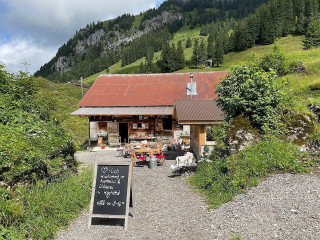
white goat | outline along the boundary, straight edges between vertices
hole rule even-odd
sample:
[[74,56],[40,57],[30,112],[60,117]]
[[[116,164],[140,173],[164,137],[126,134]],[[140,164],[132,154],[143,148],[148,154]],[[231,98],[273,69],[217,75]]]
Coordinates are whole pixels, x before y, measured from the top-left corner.
[[193,154],[194,153],[188,152],[183,156],[176,157],[175,165],[171,165],[171,169],[175,170],[173,171],[177,170],[182,167],[186,167],[191,165],[194,157]]

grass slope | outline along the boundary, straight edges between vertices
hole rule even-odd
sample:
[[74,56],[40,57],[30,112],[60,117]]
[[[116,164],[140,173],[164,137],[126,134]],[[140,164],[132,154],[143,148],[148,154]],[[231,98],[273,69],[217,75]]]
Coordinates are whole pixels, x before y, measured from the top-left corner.
[[20,209],[22,216],[16,218],[15,221],[7,226],[2,226],[0,223],[0,239],[20,240],[29,239],[52,239],[59,229],[67,227],[70,221],[78,216],[81,210],[87,207],[90,201],[91,190],[91,186],[93,174],[92,170],[87,169],[77,175],[69,173],[57,179],[50,182],[43,180],[37,182],[31,185],[18,187],[17,191],[21,200],[16,200],[24,203],[23,211]]
[[[302,50],[302,36],[289,36],[280,39],[275,43],[278,45],[284,50],[289,60],[295,61],[297,60],[301,61],[313,71],[319,73],[320,69],[320,64],[318,59],[319,55],[319,50],[315,49],[309,50]],[[212,68],[195,69],[185,68],[177,72],[219,71],[229,70],[234,65],[249,61],[253,56],[253,54],[262,55],[270,51],[274,45],[273,43],[272,45],[256,46],[250,49],[240,52],[233,52],[224,55],[224,62],[221,66]],[[176,33],[170,43],[176,44],[180,41],[182,41],[184,46],[188,38],[191,38],[192,40],[199,39],[199,42],[208,38],[204,36],[200,36],[200,28],[195,28],[191,30],[185,25]],[[121,65],[121,60],[109,68],[109,74],[124,73],[124,74],[133,73],[139,69],[141,62],[145,62],[145,58],[141,58],[135,62],[122,68]],[[101,72],[84,79],[84,83],[91,85],[100,74],[106,74],[105,70]],[[184,50],[186,61],[190,60],[192,55],[192,47]],[[156,52],[154,58],[154,63],[161,57],[161,52]]]
[[[73,137],[75,139],[76,145],[83,145],[88,138],[88,127],[87,118],[83,118],[72,116],[71,117],[70,113],[78,109],[77,105],[82,98],[81,92],[81,88],[72,84],[64,83],[66,84],[57,84],[39,77],[39,81],[41,88],[38,92],[37,98],[38,97],[40,101],[48,102],[51,107],[51,112],[52,116],[58,120],[63,126]],[[84,93],[87,91],[84,89]]]

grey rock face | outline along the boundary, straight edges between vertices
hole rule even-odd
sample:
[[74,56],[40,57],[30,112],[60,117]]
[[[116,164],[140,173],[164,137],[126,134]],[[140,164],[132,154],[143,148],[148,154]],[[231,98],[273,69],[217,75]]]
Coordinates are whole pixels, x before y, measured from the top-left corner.
[[105,31],[102,29],[100,29],[98,30],[92,34],[86,39],[82,40],[78,40],[77,44],[75,48],[76,53],[77,53],[81,54],[86,52],[89,48],[97,44],[99,44],[105,35]]
[[166,24],[168,24],[182,19],[182,15],[180,14],[178,14],[173,11],[165,11],[160,15],[155,17],[149,20],[145,21],[144,26],[145,24],[145,31],[148,32],[149,32],[158,28]]
[[238,116],[238,117],[234,119],[226,131],[226,139],[230,146],[230,149],[232,153],[236,153],[246,148],[251,146],[258,141],[259,141],[260,137],[260,136],[257,130],[252,127],[249,120],[246,119],[241,116]]
[[172,11],[164,11],[162,14],[151,19],[145,21],[144,24],[145,27],[143,31],[136,30],[132,29],[131,30],[129,34],[121,33],[117,31],[115,33],[117,37],[117,40],[112,40],[114,41],[106,40],[104,43],[104,47],[105,45],[107,50],[113,50],[118,47],[122,45],[126,45],[145,34],[146,34],[163,26],[166,24],[169,24],[178,20],[182,20],[182,14],[177,14],[176,12]]
[[287,136],[287,140],[291,142],[298,143],[304,143],[308,137],[313,131],[314,127],[313,122],[313,118],[312,120],[310,115],[305,114],[303,115],[298,115],[294,117],[296,118],[289,119],[288,131]]
[[[155,17],[144,22],[144,30],[137,30],[134,25],[129,31],[125,33],[117,31],[106,32],[102,29],[97,30],[86,38],[82,40],[77,40],[76,44],[74,49],[76,53],[81,54],[85,53],[92,47],[98,44],[102,44],[104,51],[112,51],[122,45],[127,45],[139,37],[152,31],[158,29],[167,24],[169,24],[182,19],[182,14],[179,14],[174,11],[165,11],[160,15]],[[71,68],[74,64],[72,57],[63,56],[58,58],[57,62],[54,63],[52,68],[56,71],[60,73],[71,70]]]
[[63,72],[71,70],[72,64],[73,66],[73,61],[72,57],[69,57],[63,56],[58,58],[57,62],[54,63],[53,68],[56,71],[60,73]]

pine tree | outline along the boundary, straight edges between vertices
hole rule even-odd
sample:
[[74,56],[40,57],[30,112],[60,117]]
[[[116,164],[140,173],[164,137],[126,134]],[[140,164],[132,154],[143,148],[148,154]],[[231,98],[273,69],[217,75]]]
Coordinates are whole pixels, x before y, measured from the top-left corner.
[[178,68],[178,66],[179,64],[177,58],[177,52],[176,47],[174,43],[172,43],[170,50],[170,62],[169,66],[170,70],[168,71],[173,72]]
[[314,11],[314,1],[312,0],[305,0],[305,15],[308,19],[309,18],[313,15]]
[[248,48],[248,39],[250,38],[248,30],[248,26],[246,21],[240,21],[235,31],[235,51],[240,51],[244,50]]
[[247,43],[247,47],[253,47],[255,44],[257,40],[257,38],[259,34],[259,24],[258,19],[256,15],[251,15],[246,19],[247,25],[248,36]]
[[306,22],[305,15],[305,1],[299,0],[293,0],[294,12],[294,16],[296,19],[296,33],[300,34],[304,33],[305,25],[305,20]]
[[186,42],[186,48],[191,48],[192,46],[192,42],[190,37],[189,36]]
[[206,64],[207,59],[207,55],[206,46],[204,40],[202,40],[199,47],[198,60],[198,65],[202,66]]
[[236,36],[234,32],[231,32],[229,39],[229,52],[235,51],[236,40]]
[[283,0],[284,4],[284,8],[283,6],[284,12],[284,17],[283,32],[283,36],[287,36],[289,33],[293,32],[293,25],[294,21],[293,12],[293,5],[292,0]]
[[260,28],[259,43],[264,44],[272,44],[274,41],[276,36],[275,35],[275,30],[272,17],[271,10],[267,5],[261,5],[263,6],[259,8],[260,12],[259,16],[260,24]]
[[170,52],[171,51],[170,46],[168,42],[167,41],[164,45],[163,49],[161,53],[161,61],[160,65],[161,67],[161,71],[166,72],[170,72],[171,57]]
[[284,8],[284,4],[283,0],[279,1],[271,1],[270,12],[272,17],[273,23],[274,35],[274,39],[277,38],[282,37],[284,20],[284,12],[285,12]]
[[224,53],[228,53],[229,51],[229,36],[228,31],[227,33],[224,29],[221,33],[221,36],[223,40],[222,43],[223,41],[223,47]]
[[139,67],[139,71],[137,72],[141,73],[145,73],[145,67],[143,62],[141,62]]
[[197,67],[198,66],[199,50],[199,44],[198,39],[195,39],[194,45],[193,48],[193,53],[191,58],[191,62],[194,67]]
[[176,55],[177,67],[176,65],[177,69],[175,70],[183,69],[185,66],[185,61],[184,50],[182,46],[182,41],[179,41],[177,47]]
[[222,37],[219,36],[216,41],[215,43],[214,50],[213,63],[215,63],[217,67],[221,64],[223,63],[224,54],[223,45],[223,41]]
[[320,19],[316,19],[312,20],[308,28],[307,32],[303,41],[304,48],[307,49],[308,49],[312,47],[319,47],[320,45]]
[[214,38],[212,34],[209,34],[207,42],[207,55],[210,60],[213,56],[214,44]]
[[151,47],[147,49],[146,60],[148,63],[149,61],[152,62],[153,61],[154,55],[154,51]]
[[147,54],[146,58],[147,62],[145,64],[145,69],[146,73],[150,73],[154,72],[153,61],[154,56],[154,52],[153,49],[149,49],[147,52]]

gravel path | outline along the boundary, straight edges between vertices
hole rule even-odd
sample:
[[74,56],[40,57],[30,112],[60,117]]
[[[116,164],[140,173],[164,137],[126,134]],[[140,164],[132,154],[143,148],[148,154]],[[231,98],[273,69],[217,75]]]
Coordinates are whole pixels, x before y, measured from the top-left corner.
[[[58,233],[55,240],[106,239],[225,239],[229,239],[235,236],[240,236],[245,239],[320,239],[320,179],[315,176],[309,176],[285,174],[276,175],[261,183],[256,187],[249,190],[244,194],[238,195],[231,201],[223,205],[219,209],[208,211],[206,202],[197,192],[193,191],[183,177],[169,177],[171,173],[170,165],[174,161],[166,161],[164,166],[151,170],[146,167],[134,167],[134,187],[135,195],[134,218],[129,217],[128,230],[124,232],[123,225],[111,225],[109,221],[108,225],[94,225],[88,231],[88,211],[84,211],[78,218],[74,220],[69,228]],[[77,159],[89,165],[96,160],[116,158],[114,152],[108,151],[94,152],[82,152],[77,154]]]

